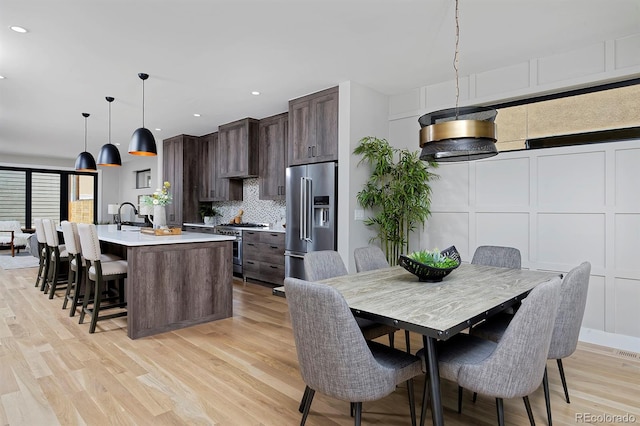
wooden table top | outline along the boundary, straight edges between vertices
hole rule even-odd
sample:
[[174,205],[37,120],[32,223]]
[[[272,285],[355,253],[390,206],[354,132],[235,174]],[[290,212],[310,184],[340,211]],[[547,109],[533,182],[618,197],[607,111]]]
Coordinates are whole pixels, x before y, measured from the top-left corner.
[[558,273],[493,267],[468,264],[462,264],[440,282],[436,283],[419,282],[417,277],[399,266],[337,277],[320,281],[339,290],[346,300],[349,306],[357,315],[440,339],[445,340],[462,330],[516,303],[537,285],[559,275]]

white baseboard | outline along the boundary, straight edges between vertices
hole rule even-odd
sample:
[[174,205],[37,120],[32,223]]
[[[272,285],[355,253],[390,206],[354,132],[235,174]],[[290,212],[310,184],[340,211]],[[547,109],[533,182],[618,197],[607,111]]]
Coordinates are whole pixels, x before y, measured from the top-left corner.
[[599,330],[591,329],[582,327],[580,333],[579,340],[583,342],[595,344],[608,347],[620,349],[637,353],[640,353],[640,338],[618,334],[606,332]]

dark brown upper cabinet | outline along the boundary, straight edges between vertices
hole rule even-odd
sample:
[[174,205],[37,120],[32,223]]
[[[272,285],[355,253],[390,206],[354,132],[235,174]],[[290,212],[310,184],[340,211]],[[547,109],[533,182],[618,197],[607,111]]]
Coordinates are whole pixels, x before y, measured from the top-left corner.
[[241,201],[243,196],[242,187],[242,181],[237,179],[218,178],[218,173],[219,165],[216,156],[219,141],[218,132],[214,132],[200,137],[201,141],[200,148],[200,152],[198,156],[200,177],[199,198],[200,201]]
[[283,113],[267,118],[261,119],[259,125],[259,199],[264,200],[281,200],[285,199],[286,150],[288,134],[288,113]]
[[338,157],[338,86],[320,92],[289,101],[289,127],[288,150],[288,166],[331,161],[336,161]]
[[259,121],[251,118],[247,118],[219,126],[218,133],[218,149],[216,154],[219,167],[218,172],[218,178],[240,178],[257,177],[259,172],[258,131]]

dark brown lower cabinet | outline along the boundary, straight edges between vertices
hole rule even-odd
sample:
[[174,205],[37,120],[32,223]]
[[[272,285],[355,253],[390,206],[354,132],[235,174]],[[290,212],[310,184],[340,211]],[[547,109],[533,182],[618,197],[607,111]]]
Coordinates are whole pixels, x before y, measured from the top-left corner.
[[245,280],[249,279],[253,279],[277,285],[282,285],[284,278],[284,262],[285,234],[282,232],[258,231],[243,231],[243,275]]

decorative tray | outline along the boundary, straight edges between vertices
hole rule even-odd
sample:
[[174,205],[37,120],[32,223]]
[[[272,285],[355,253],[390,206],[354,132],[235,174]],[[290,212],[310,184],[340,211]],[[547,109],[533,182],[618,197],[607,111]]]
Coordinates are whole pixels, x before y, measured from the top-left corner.
[[182,229],[177,227],[175,228],[159,228],[155,229],[149,228],[142,228],[141,227],[140,232],[144,234],[151,235],[160,236],[179,235],[182,233]]
[[421,282],[439,282],[460,265],[461,259],[459,254],[454,245],[441,251],[440,253],[452,259],[457,260],[457,265],[449,268],[438,268],[421,263],[405,255],[400,255],[398,262],[398,264],[408,271],[417,276]]

